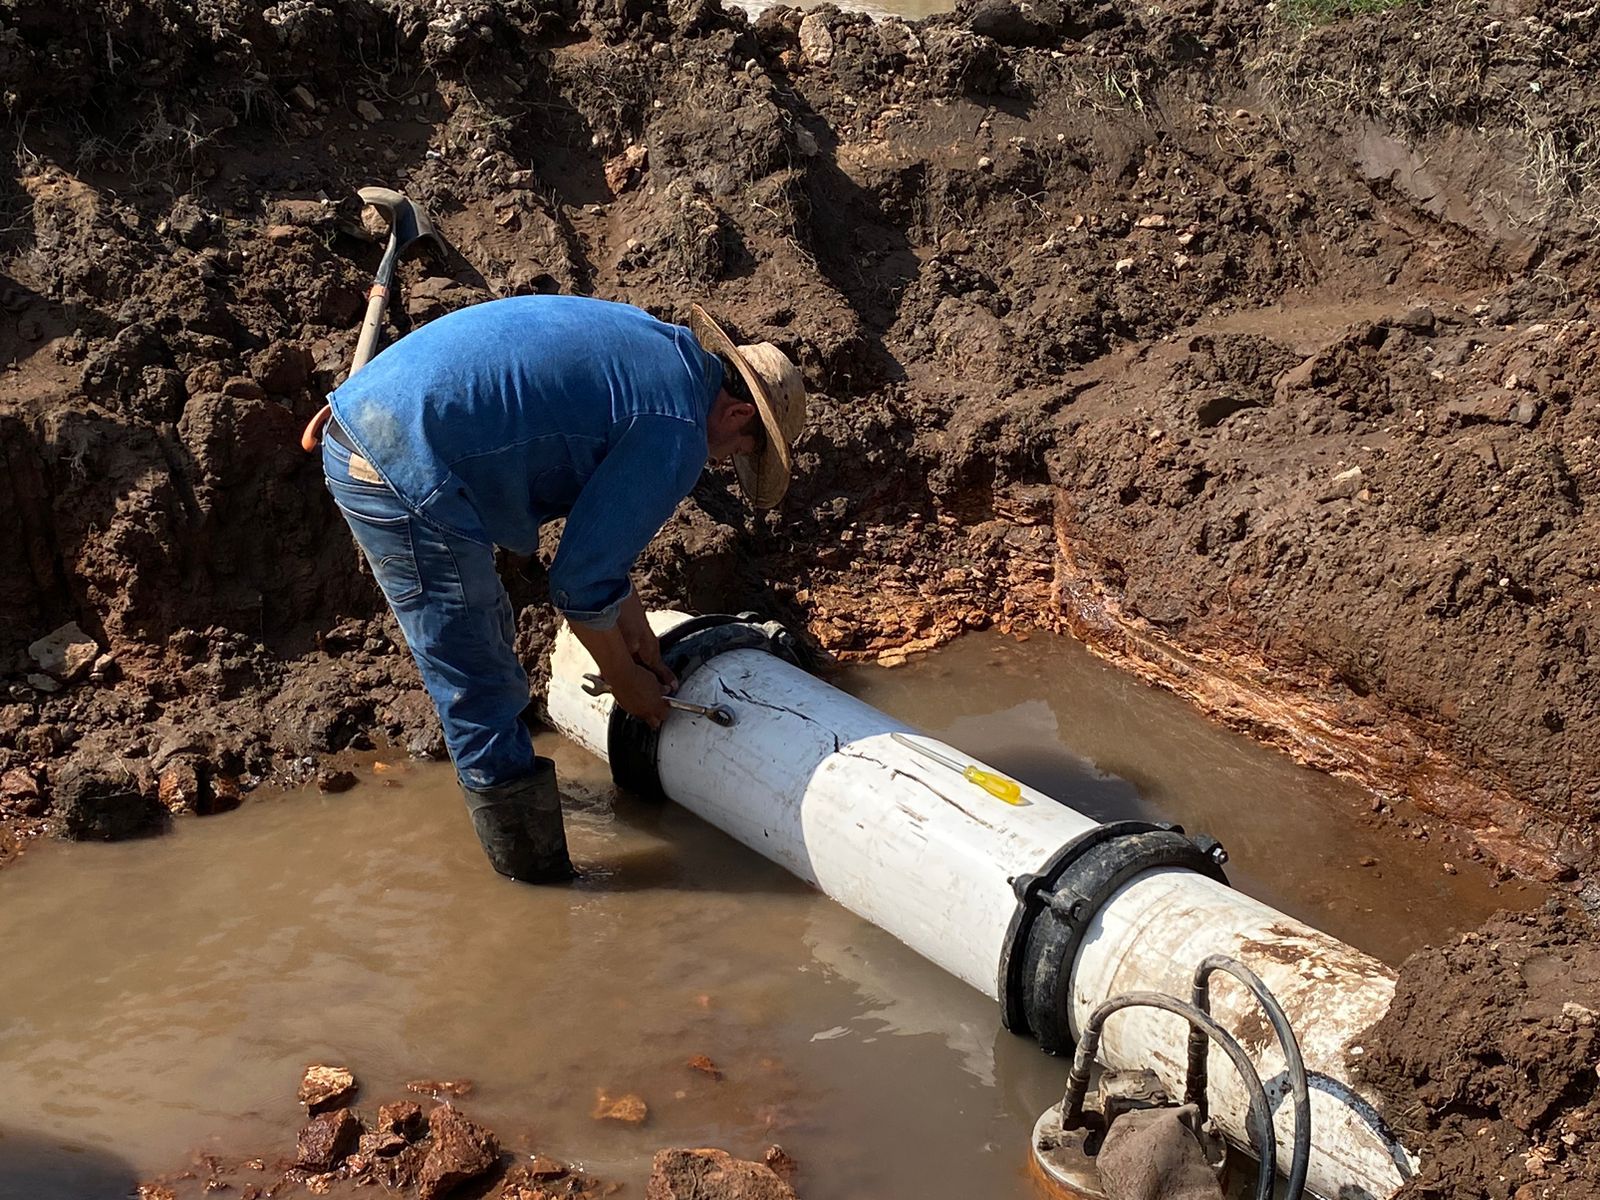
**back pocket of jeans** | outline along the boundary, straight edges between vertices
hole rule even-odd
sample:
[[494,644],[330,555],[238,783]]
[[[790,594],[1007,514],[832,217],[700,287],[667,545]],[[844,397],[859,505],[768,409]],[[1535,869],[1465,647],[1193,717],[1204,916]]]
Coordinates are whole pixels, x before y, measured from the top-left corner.
[[417,598],[423,591],[412,538],[412,518],[408,515],[385,518],[370,517],[355,513],[340,505],[383,593],[392,605],[399,606]]

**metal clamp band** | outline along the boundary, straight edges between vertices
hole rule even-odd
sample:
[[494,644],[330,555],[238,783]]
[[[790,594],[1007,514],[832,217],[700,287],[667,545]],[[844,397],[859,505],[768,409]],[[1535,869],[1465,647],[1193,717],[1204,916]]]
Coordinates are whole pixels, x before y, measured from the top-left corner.
[[1000,963],[998,987],[1004,1026],[1012,1032],[1036,1037],[1049,1054],[1070,1054],[1076,1043],[1071,1031],[1071,975],[1079,947],[1091,922],[1119,887],[1145,871],[1167,867],[1185,868],[1226,883],[1222,868],[1227,856],[1220,843],[1204,835],[1186,837],[1180,825],[1125,821],[1097,826],[1065,844],[1038,873],[1020,875],[1012,883],[1019,902],[1008,928]]

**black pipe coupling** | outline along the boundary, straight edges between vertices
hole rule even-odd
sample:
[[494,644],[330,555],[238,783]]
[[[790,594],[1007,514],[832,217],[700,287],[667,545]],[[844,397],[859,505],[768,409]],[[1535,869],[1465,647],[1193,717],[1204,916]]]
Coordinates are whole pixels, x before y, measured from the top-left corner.
[[1012,881],[1018,903],[1009,926],[1001,959],[998,989],[1004,1026],[1013,1033],[1034,1036],[1048,1054],[1070,1055],[1076,1046],[1070,1027],[1072,973],[1078,953],[1091,922],[1118,889],[1141,873],[1160,868],[1185,868],[1226,884],[1222,868],[1228,857],[1219,842],[1205,835],[1187,836],[1179,825],[1124,821],[1096,826],[1064,845],[1038,873],[1020,875]]
[[[759,649],[811,673],[818,667],[809,649],[778,621],[762,621],[758,614],[748,612],[737,614],[707,614],[689,618],[659,636],[663,660],[681,682],[713,657],[736,650]],[[657,767],[659,732],[615,705],[607,729],[608,756],[615,784],[646,799],[665,800]]]

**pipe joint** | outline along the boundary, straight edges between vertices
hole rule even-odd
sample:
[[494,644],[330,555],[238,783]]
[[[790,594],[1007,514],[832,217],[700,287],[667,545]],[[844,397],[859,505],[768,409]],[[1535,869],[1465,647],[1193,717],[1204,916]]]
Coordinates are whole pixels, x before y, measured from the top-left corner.
[[1000,964],[998,988],[1004,1026],[1012,1032],[1035,1037],[1048,1054],[1071,1054],[1076,1046],[1071,1024],[1071,977],[1078,950],[1092,920],[1123,885],[1145,872],[1163,868],[1185,868],[1226,884],[1222,866],[1227,857],[1220,844],[1206,835],[1187,836],[1178,825],[1125,821],[1098,826],[1069,841],[1037,872],[1016,877],[1011,883],[1018,902],[1007,931]]
[[[781,622],[761,620],[758,614],[748,612],[739,614],[705,614],[678,623],[660,635],[661,657],[681,682],[715,656],[741,649],[759,649],[811,673],[817,666],[814,655]],[[640,796],[655,800],[667,799],[661,784],[657,764],[659,733],[617,705],[612,710],[607,731],[608,757],[615,784]]]

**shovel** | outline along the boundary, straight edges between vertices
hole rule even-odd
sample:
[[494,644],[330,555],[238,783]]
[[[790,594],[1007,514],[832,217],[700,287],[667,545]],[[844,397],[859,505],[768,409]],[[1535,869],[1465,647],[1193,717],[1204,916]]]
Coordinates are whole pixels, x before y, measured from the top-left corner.
[[[358,195],[364,204],[381,210],[387,218],[391,230],[387,246],[369,293],[367,309],[358,340],[350,373],[354,374],[365,366],[375,351],[398,261],[413,247],[425,243],[440,257],[446,252],[444,242],[435,231],[426,212],[398,191],[378,186],[359,189]],[[301,439],[302,448],[308,452],[314,451],[319,443],[321,430],[331,416],[331,407],[325,404],[306,426]]]

